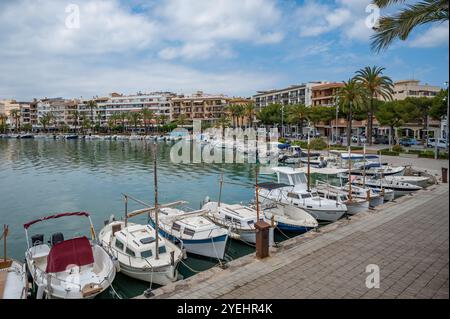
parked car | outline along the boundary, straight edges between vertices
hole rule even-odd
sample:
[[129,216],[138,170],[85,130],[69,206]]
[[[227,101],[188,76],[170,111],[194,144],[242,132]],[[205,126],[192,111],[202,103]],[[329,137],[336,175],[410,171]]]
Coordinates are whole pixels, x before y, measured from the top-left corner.
[[387,136],[377,136],[374,141],[375,144],[389,144],[389,137]]
[[[365,136],[361,135],[360,134],[359,139],[360,143],[366,143],[367,140]],[[353,135],[351,139],[353,143],[357,143],[358,141],[358,136]]]
[[[446,148],[446,139],[440,138],[438,139],[437,140],[437,147],[440,148]],[[433,147],[433,149],[436,145],[436,139],[434,138],[429,138],[427,141],[427,147]]]
[[400,138],[399,145],[403,146],[408,147],[412,145],[414,145],[409,138],[402,138],[401,140]]

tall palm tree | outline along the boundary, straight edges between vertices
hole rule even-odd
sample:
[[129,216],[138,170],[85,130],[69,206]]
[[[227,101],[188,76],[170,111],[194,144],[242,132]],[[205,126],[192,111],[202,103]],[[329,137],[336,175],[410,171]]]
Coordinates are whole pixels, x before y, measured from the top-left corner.
[[247,120],[247,126],[250,127],[251,127],[254,119],[255,113],[255,107],[253,102],[249,103],[247,103],[244,108],[244,113]]
[[11,109],[10,115],[14,121],[15,123],[15,131],[17,134],[20,128],[20,120],[21,114],[19,109],[13,109],[12,111]]
[[367,131],[367,138],[369,142],[369,145],[372,145],[372,140],[373,120],[375,109],[375,98],[381,98],[385,100],[392,100],[393,89],[394,85],[390,77],[383,75],[384,68],[375,66],[371,67],[368,66],[363,69],[357,71],[356,74],[355,79],[364,87],[367,92],[368,96],[367,95],[369,106],[368,104],[367,120],[368,126]]
[[228,116],[224,115],[223,115],[215,121],[215,127],[220,128],[221,128],[222,138],[223,140],[225,135],[225,130],[230,124],[230,120]]
[[2,133],[6,133],[7,127],[6,120],[7,122],[8,117],[4,114],[0,113],[0,130]]
[[176,122],[178,126],[182,126],[186,125],[186,124],[188,120],[188,119],[187,115],[182,113],[182,114],[179,115],[176,121]]
[[[448,21],[449,17],[449,0],[423,0],[413,4],[406,4],[406,7],[394,15],[382,17],[379,21],[379,26],[374,28],[376,32],[373,36],[372,49],[378,52],[387,48],[397,37],[401,40],[406,40],[411,32],[414,28],[427,23],[440,22]],[[375,0],[372,2],[382,8],[406,2],[406,0]]]
[[145,131],[145,135],[149,134],[148,133],[148,121],[152,119],[154,116],[154,112],[146,107],[142,109],[141,113],[144,126]]
[[89,100],[87,103],[88,108],[90,109],[91,121],[91,129],[94,125],[94,109],[98,108],[97,107],[97,104],[95,100]]
[[234,127],[239,126],[239,119],[243,116],[244,112],[244,109],[242,105],[234,104],[233,104],[229,106],[228,109],[232,118],[233,124],[233,128],[236,128]]
[[361,106],[364,100],[366,93],[364,86],[354,78],[350,78],[347,82],[343,81],[344,86],[337,91],[339,102],[342,107],[347,114],[347,145],[351,145],[351,137],[353,114],[353,109]]
[[75,130],[76,134],[77,133],[77,129],[79,124],[80,112],[78,110],[74,110],[72,114],[72,117],[74,121],[73,122]]
[[44,131],[46,131],[48,127],[51,123],[54,117],[51,113],[47,113],[43,115],[40,120],[40,123],[43,127]]
[[288,123],[297,125],[297,131],[301,133],[303,133],[303,129],[304,121],[307,119],[308,115],[309,108],[302,104],[295,104],[288,107],[286,112],[287,116],[287,119]]
[[141,118],[141,113],[139,112],[129,112],[127,115],[128,119],[133,123],[135,134],[137,130],[137,126]]

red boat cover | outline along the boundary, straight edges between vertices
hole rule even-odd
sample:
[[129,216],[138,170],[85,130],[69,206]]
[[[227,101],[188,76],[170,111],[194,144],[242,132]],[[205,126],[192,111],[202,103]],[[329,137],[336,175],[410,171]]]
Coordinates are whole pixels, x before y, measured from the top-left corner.
[[49,254],[47,258],[47,262],[46,273],[55,273],[65,271],[69,265],[74,265],[81,266],[91,264],[94,262],[93,252],[89,240],[85,237],[80,237],[78,238],[70,239],[57,244],[52,247]]

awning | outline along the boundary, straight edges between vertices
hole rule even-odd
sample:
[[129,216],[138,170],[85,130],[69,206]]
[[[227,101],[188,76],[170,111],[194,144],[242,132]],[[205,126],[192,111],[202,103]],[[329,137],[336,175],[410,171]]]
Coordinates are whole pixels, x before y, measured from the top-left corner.
[[86,237],[80,237],[78,238],[70,239],[57,244],[52,247],[49,254],[47,258],[47,262],[46,273],[55,273],[65,271],[68,267],[73,265],[82,266],[92,264],[94,261],[93,253],[91,245],[89,241]]
[[67,213],[62,213],[49,216],[34,220],[24,224],[24,228],[27,229],[32,225],[36,223],[51,219],[54,219],[67,216],[82,216],[89,217],[89,213],[85,212],[65,212]]

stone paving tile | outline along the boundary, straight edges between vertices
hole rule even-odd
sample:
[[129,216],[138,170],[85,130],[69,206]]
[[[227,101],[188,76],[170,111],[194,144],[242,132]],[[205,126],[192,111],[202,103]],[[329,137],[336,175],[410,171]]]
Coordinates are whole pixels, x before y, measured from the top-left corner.
[[[344,220],[317,233],[290,240],[269,258],[262,261],[256,261],[246,257],[239,261],[234,269],[215,272],[196,283],[195,276],[185,281],[193,283],[189,288],[175,286],[159,294],[156,298],[191,298],[195,297],[222,298],[397,298],[405,299],[414,298],[448,298],[449,284],[449,233],[448,186],[440,184],[431,191],[421,191],[415,197],[407,196],[385,205],[379,210],[355,216],[349,221]],[[368,289],[365,285],[367,264],[377,264],[380,268],[380,289]]]

